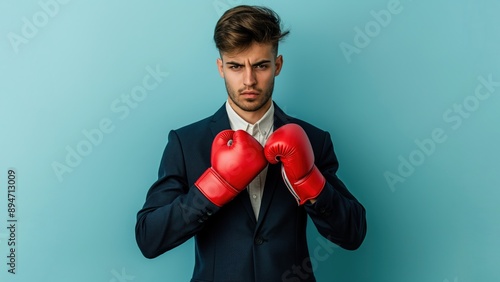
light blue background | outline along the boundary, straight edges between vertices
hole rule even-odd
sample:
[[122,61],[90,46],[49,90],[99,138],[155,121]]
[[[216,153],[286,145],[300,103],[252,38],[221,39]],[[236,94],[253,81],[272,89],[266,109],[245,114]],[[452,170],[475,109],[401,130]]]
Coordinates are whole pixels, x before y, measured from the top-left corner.
[[[48,15],[37,1],[0,1],[0,196],[0,226],[7,226],[7,168],[15,168],[18,175],[17,275],[8,274],[6,265],[8,229],[0,228],[0,281],[189,281],[194,263],[193,241],[188,242],[154,260],[143,259],[135,243],[134,230],[136,212],[141,208],[148,188],[154,181],[168,131],[215,113],[227,97],[215,65],[217,54],[212,39],[213,28],[222,11],[243,2],[236,0],[194,1],[72,1],[52,7],[53,15]],[[470,102],[481,77],[500,82],[500,2],[492,0],[399,1],[398,11],[377,31],[373,15],[393,4],[395,0],[337,1],[244,1],[249,4],[266,4],[278,12],[292,33],[279,50],[284,57],[284,68],[276,83],[274,99],[289,114],[306,120],[331,132],[340,164],[339,175],[367,210],[368,234],[362,247],[354,253],[337,248],[315,267],[318,281],[429,281],[498,281],[500,274],[500,208],[499,201],[500,87],[496,86],[489,97],[480,101],[459,126],[443,118],[448,109]],[[111,120],[113,128],[60,182],[52,167],[53,162],[65,163],[67,145],[74,149],[86,138],[81,131],[95,129],[104,118]],[[125,118],[111,108],[112,102],[141,84],[148,67],[169,73]],[[384,175],[388,171],[397,175],[401,156],[406,159],[420,149],[414,141],[431,138],[434,129],[441,129],[446,136],[403,180],[390,186]],[[356,27],[364,30],[367,25],[372,28],[368,43],[350,56],[345,55],[340,47],[343,43],[355,46]],[[24,18],[33,23],[33,15],[39,22],[38,30],[18,46],[12,43],[12,33],[23,36]],[[308,229],[310,249],[321,247],[317,231],[312,226]]]

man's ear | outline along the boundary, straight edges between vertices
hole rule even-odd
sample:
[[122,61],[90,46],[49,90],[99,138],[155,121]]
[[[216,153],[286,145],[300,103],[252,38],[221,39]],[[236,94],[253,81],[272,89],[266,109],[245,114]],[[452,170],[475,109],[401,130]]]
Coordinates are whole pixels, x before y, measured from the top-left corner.
[[276,58],[275,63],[275,74],[273,75],[278,76],[280,74],[283,64],[283,59],[282,55],[280,55]]
[[221,77],[224,78],[223,65],[222,59],[221,58],[217,58],[216,62],[217,64],[218,70]]

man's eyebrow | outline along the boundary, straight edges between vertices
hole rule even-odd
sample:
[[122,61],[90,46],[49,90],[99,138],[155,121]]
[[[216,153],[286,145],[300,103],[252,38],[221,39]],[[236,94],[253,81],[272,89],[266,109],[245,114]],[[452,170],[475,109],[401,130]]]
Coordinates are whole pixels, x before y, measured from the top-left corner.
[[264,60],[259,61],[253,64],[252,65],[252,66],[256,66],[261,65],[266,63],[270,63],[271,61],[272,60],[268,60],[264,59]]
[[[264,60],[259,61],[253,64],[252,65],[252,66],[256,66],[271,62],[271,60],[264,59]],[[234,61],[229,61],[225,63],[229,65],[243,66],[245,65]]]
[[244,64],[238,63],[239,62],[229,61],[224,64],[228,65],[241,66],[245,65]]

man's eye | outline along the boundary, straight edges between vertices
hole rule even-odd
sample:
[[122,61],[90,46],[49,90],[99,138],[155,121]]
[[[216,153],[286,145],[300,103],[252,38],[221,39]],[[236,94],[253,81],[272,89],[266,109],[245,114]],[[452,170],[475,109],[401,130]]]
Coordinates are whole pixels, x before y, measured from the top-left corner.
[[241,69],[241,66],[237,65],[231,65],[229,68],[233,70],[236,70]]
[[262,65],[256,65],[255,68],[260,69],[266,69],[268,66],[264,64],[260,64]]

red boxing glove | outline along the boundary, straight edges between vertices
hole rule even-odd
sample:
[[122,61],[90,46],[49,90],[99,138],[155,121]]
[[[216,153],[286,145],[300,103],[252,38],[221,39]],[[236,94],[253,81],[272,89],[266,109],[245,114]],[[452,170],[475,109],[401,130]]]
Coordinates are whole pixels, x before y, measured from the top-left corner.
[[282,176],[288,188],[297,201],[299,205],[305,204],[308,200],[316,198],[320,193],[324,187],[326,180],[319,170],[314,164],[314,156],[311,144],[304,130],[298,124],[286,124],[278,129],[270,136],[264,147],[265,156],[270,163],[275,164],[282,161]]
[[224,130],[217,135],[213,141],[211,155],[211,161],[212,167],[208,168],[200,178],[194,183],[198,188],[211,202],[220,207],[230,201],[240,192],[264,169],[267,164],[261,144],[253,137],[246,132],[241,130],[236,131],[230,130]]

